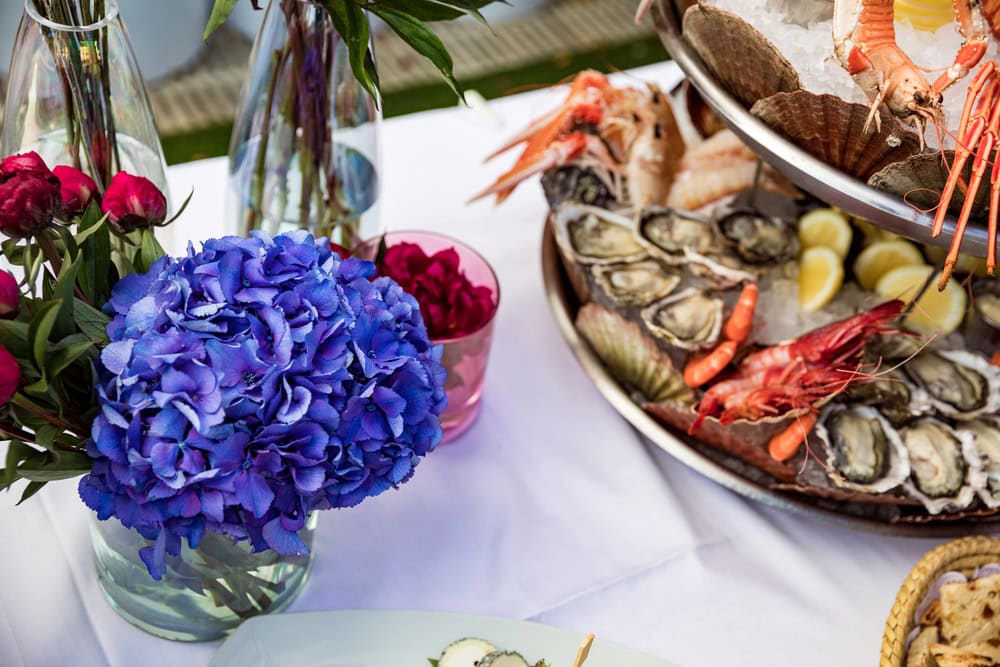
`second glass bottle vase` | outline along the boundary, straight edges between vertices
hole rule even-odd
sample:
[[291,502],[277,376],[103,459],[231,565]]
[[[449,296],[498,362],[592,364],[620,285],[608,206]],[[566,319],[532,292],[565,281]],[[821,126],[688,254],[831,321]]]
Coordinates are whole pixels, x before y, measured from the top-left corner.
[[374,101],[352,76],[346,45],[335,30],[325,9],[307,0],[270,0],[251,58],[251,66],[238,109],[230,150],[230,231],[242,235],[261,228],[272,235],[300,227],[348,248],[380,233],[377,210],[379,192],[378,163],[379,112]]

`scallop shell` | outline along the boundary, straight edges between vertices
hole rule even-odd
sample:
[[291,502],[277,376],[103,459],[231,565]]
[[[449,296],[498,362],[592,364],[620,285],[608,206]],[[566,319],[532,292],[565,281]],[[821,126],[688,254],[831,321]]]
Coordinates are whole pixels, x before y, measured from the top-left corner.
[[643,322],[652,335],[670,345],[685,350],[697,350],[712,346],[718,341],[723,322],[723,300],[691,287],[683,291],[660,300],[643,309],[641,315]]
[[[974,437],[970,432],[956,431],[943,422],[930,418],[924,418],[900,431],[900,435],[908,451],[911,465],[911,477],[904,484],[904,489],[908,495],[921,501],[929,514],[936,515],[945,512],[949,513],[968,508],[974,501],[979,490],[985,484],[985,477],[980,456],[974,445]],[[965,464],[964,480],[961,487],[953,496],[931,497],[922,492],[914,481],[914,476],[918,474],[922,461],[914,452],[907,437],[916,429],[922,428],[925,424],[929,424],[952,436],[960,449],[961,457]]]
[[[954,160],[954,151],[948,150],[943,153],[919,154],[885,166],[869,177],[868,182],[872,187],[888,193],[897,195],[919,211],[932,211],[937,207],[949,173],[944,163],[951,164]],[[980,221],[986,218],[989,205],[989,187],[981,186],[977,194],[971,216],[975,220]],[[965,198],[962,188],[956,188],[949,205],[949,214],[956,215],[960,214]],[[971,176],[972,161],[970,158],[963,171],[963,178],[966,184]]]
[[[962,350],[950,350],[946,351],[929,351],[917,356],[903,367],[908,377],[916,384],[927,392],[932,406],[940,415],[959,420],[971,419],[981,415],[995,413],[1000,407],[1000,369],[992,365],[984,357]],[[963,379],[959,374],[964,369],[981,378],[983,382],[977,402],[967,406],[957,406],[946,401],[947,393],[952,387],[960,386]],[[918,374],[917,370],[925,363],[937,356],[956,368],[953,377],[949,376]]]
[[905,159],[920,151],[920,142],[917,135],[902,128],[886,109],[880,109],[881,127],[876,129],[874,122],[866,133],[865,126],[871,109],[863,104],[849,103],[834,95],[799,90],[791,93],[780,93],[759,101],[751,108],[751,113],[788,140],[822,161],[852,176],[865,180],[888,165]]
[[[898,433],[887,420],[874,409],[866,406],[856,406],[832,405],[825,410],[815,430],[816,436],[824,443],[826,450],[827,475],[839,487],[861,492],[875,494],[887,492],[903,483],[910,474],[909,458],[905,447]],[[849,480],[840,467],[835,446],[835,441],[830,429],[834,420],[848,413],[853,413],[856,417],[879,425],[887,441],[888,456],[887,467],[880,479],[865,483]]]
[[746,21],[736,14],[704,4],[698,4],[688,9],[684,15],[682,34],[712,72],[737,100],[749,108],[758,100],[782,92],[801,89],[801,82],[795,69],[773,43]]
[[645,306],[670,294],[680,282],[680,276],[667,270],[663,264],[653,259],[648,259],[635,262],[592,266],[591,271],[598,292],[595,296],[599,300],[608,301],[607,305],[614,307]]
[[576,316],[576,327],[608,369],[620,382],[640,393],[644,400],[653,401],[675,400],[684,401],[693,400],[691,392],[667,355],[651,339],[644,335],[640,327],[614,311],[592,302],[583,306]]

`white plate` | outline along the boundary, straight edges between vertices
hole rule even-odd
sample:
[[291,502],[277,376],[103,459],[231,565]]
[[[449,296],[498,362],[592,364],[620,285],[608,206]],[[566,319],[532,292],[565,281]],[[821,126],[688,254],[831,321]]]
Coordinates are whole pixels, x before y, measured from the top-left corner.
[[[545,660],[554,667],[570,667],[583,636],[569,631],[529,622],[470,615],[435,612],[385,611],[328,611],[257,617],[246,622],[226,641],[211,662],[210,667],[428,667],[427,658],[437,658],[445,646],[462,637],[481,637],[502,649],[519,651],[528,661]],[[599,639],[594,642],[586,667],[670,667],[668,663]]]

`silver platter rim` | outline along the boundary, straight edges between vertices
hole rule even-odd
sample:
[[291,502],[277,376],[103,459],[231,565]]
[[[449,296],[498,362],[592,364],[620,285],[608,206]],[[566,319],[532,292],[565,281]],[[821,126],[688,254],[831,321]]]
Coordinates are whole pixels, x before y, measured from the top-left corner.
[[545,223],[541,246],[541,259],[544,289],[553,318],[563,338],[583,370],[608,403],[648,442],[658,447],[688,467],[728,489],[749,499],[803,516],[821,518],[825,521],[868,533],[919,538],[939,537],[948,538],[976,534],[995,534],[1000,526],[1000,515],[979,518],[971,517],[945,522],[922,524],[892,523],[854,515],[822,506],[819,502],[836,506],[835,501],[815,501],[774,491],[733,471],[703,454],[648,415],[635,403],[606,370],[600,360],[578,333],[573,323],[578,306],[556,246],[551,215]]
[[[782,137],[752,115],[717,82],[698,55],[681,36],[680,21],[673,0],[656,0],[653,10],[654,24],[666,50],[709,105],[732,131],[766,162],[778,170],[800,188],[854,216],[870,221],[887,230],[921,243],[943,247],[949,247],[955,226],[955,218],[947,217],[942,235],[933,238],[930,233],[934,217],[919,212],[897,197],[880,191],[828,165]],[[961,252],[983,258],[987,253],[987,231],[986,226],[969,222],[964,235]]]

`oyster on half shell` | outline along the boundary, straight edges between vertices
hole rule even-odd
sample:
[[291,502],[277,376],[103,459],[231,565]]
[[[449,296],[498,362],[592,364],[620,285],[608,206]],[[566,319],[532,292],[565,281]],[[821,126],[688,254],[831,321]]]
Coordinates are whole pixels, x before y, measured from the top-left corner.
[[981,485],[982,477],[981,463],[975,448],[973,434],[954,430],[943,422],[930,418],[924,418],[901,430],[900,434],[909,456],[911,474],[904,486],[908,495],[921,500],[930,514],[938,514],[946,510],[955,510],[967,508],[974,500],[977,486]]
[[827,447],[828,475],[837,486],[873,493],[886,492],[902,484],[910,473],[909,458],[905,447],[898,433],[884,417],[871,407],[835,405],[826,409],[816,428],[816,434]]
[[925,352],[913,358],[903,367],[908,377],[927,392],[935,409],[942,415],[957,419],[969,419],[984,414],[995,412],[1000,405],[1000,370],[978,355],[959,350]]
[[719,230],[743,261],[751,264],[778,263],[793,259],[799,254],[800,244],[795,226],[777,217],[762,215],[747,211],[736,211],[720,219],[717,223]]
[[723,322],[723,301],[700,290],[689,288],[679,293],[667,297],[645,308],[641,314],[643,322],[653,335],[669,344],[685,350],[696,350],[711,346],[717,342]]
[[959,432],[969,432],[975,437],[974,444],[981,460],[985,476],[983,485],[978,490],[981,498],[990,508],[1000,507],[1000,418],[993,416],[976,419],[961,423],[959,427]]
[[660,262],[650,259],[635,262],[593,266],[591,270],[595,283],[600,290],[615,306],[645,306],[670,294],[680,282],[680,276],[667,270]]
[[933,412],[929,396],[924,390],[912,384],[897,369],[882,377],[869,381],[854,384],[846,391],[851,400],[876,408],[881,416],[888,420],[893,427],[899,428],[918,417]]
[[590,206],[576,205],[566,205],[559,209],[553,219],[556,239],[562,253],[577,263],[584,265],[632,261],[644,258],[647,253],[636,239],[634,232],[634,226],[631,220],[606,210]]
[[640,239],[651,251],[671,264],[683,264],[686,260],[686,253],[692,252],[702,254],[718,250],[721,244],[721,240],[713,227],[708,221],[667,208],[651,207],[642,212],[639,223],[638,230]]

